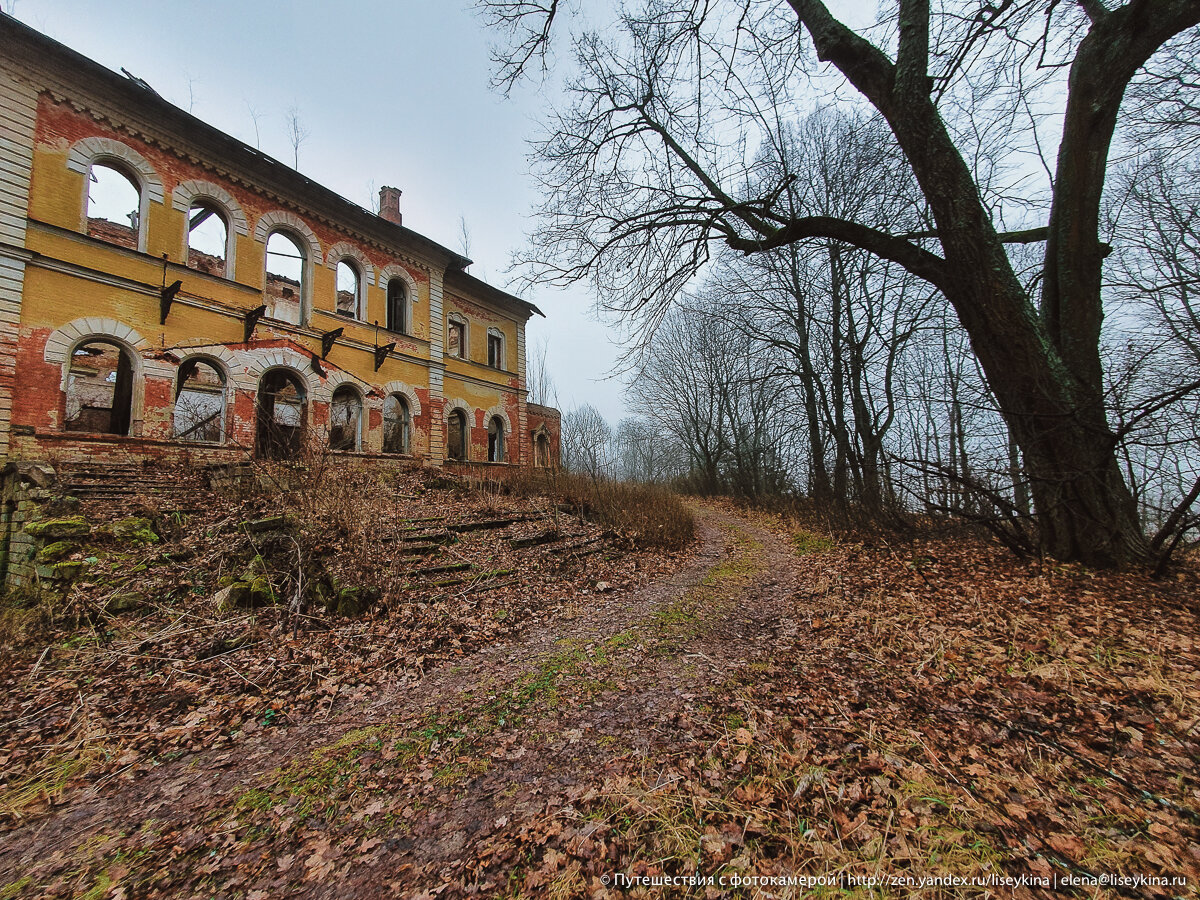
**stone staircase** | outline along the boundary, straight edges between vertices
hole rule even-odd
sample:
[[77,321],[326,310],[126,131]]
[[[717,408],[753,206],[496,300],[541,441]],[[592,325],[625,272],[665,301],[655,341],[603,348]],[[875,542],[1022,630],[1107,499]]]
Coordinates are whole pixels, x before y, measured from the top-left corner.
[[76,498],[86,505],[104,506],[117,513],[130,511],[135,506],[148,503],[163,509],[188,513],[206,508],[211,503],[208,473],[206,469],[190,469],[151,463],[117,462],[65,464],[58,469],[58,492]]

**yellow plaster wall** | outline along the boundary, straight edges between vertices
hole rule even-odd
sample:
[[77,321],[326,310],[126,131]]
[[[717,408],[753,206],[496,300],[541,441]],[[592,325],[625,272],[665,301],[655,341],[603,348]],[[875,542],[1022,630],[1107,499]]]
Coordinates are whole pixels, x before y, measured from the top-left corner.
[[[517,325],[515,321],[494,310],[487,310],[480,304],[464,301],[456,295],[447,293],[444,302],[446,317],[443,327],[447,332],[444,340],[448,343],[448,331],[451,313],[457,313],[468,320],[469,362],[447,355],[445,359],[448,372],[483,379],[507,387],[512,376],[517,370]],[[487,332],[489,327],[496,327],[505,336],[505,368],[502,372],[487,365]],[[478,315],[482,307],[487,314],[486,318]]]
[[[229,185],[218,175],[206,173],[203,179],[221,184],[237,198],[249,221],[249,235],[234,233],[233,281],[186,268],[187,212],[173,208],[171,190],[181,179],[201,176],[159,148],[142,148],[164,183],[165,203],[148,200],[142,228],[147,239],[145,254],[120,248],[82,234],[85,224],[85,175],[71,171],[67,165],[70,142],[52,129],[35,144],[29,208],[30,219],[55,227],[31,227],[26,244],[33,252],[102,273],[97,279],[32,266],[27,270],[22,322],[30,328],[53,329],[86,315],[115,319],[135,329],[153,346],[240,342],[243,338],[241,314],[262,304],[265,244],[255,239],[254,225],[265,210],[280,208],[277,199],[249,195],[244,186]],[[308,261],[306,291],[314,313],[308,328],[286,328],[260,322],[257,338],[284,337],[319,353],[320,334],[342,326],[344,339],[363,342],[365,349],[336,343],[327,360],[371,385],[399,381],[428,392],[429,385],[428,359],[433,328],[445,330],[447,313],[458,312],[470,321],[470,362],[448,358],[444,397],[462,398],[478,409],[487,409],[511,398],[517,369],[517,321],[481,301],[444,294],[442,321],[432,322],[429,278],[418,276],[416,296],[410,297],[411,336],[395,335],[371,323],[386,321],[386,285],[365,283],[366,322],[336,316],[336,270],[325,265],[324,253],[342,238],[362,249],[378,272],[395,259],[373,247],[363,246],[296,210],[317,235],[322,254]],[[143,284],[151,292],[179,278],[183,286],[165,325],[159,325],[159,297],[153,294],[103,283],[106,274]],[[505,371],[487,367],[487,327],[497,327],[505,336]],[[396,340],[408,358],[389,357],[376,373],[371,347]],[[467,379],[493,383],[494,389]]]

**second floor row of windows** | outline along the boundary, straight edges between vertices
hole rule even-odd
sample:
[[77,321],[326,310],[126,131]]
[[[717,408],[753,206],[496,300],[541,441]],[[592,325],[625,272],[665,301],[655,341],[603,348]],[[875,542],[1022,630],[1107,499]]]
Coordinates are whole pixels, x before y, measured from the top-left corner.
[[[318,240],[297,217],[288,217],[292,222],[268,227],[265,234],[264,301],[268,317],[293,324],[304,324],[311,316],[313,301],[310,284],[315,256],[321,252]],[[102,157],[93,160],[87,169],[85,232],[90,236],[128,249],[145,251],[144,219],[146,193],[137,174],[119,160]],[[230,222],[236,217],[227,205],[237,205],[231,196],[224,204],[213,185],[206,192],[197,192],[187,209],[185,264],[196,271],[227,279],[234,279],[235,234]],[[348,254],[336,261],[333,312],[355,321],[369,322],[364,262]],[[380,286],[385,288],[384,328],[394,333],[412,335],[411,305],[413,292],[404,278],[394,275]],[[236,210],[243,225],[246,217]],[[330,253],[336,253],[342,245],[336,245]]]

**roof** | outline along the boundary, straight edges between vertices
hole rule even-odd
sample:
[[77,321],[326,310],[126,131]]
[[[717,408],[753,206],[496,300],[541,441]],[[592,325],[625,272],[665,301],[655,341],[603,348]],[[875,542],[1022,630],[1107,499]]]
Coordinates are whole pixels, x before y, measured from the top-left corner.
[[502,305],[517,306],[527,317],[536,314],[545,318],[545,314],[535,305],[521,298],[493,286],[461,270],[452,270],[446,272],[445,281],[446,287],[457,287],[464,291],[483,296]]

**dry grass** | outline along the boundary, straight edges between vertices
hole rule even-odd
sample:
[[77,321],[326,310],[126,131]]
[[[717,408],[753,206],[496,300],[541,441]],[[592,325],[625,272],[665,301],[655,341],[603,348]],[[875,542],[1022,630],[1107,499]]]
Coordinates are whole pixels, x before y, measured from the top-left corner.
[[677,494],[658,486],[616,481],[563,472],[524,471],[508,479],[504,486],[511,493],[526,496],[535,495],[547,497],[557,504],[570,507],[588,519],[615,532],[638,548],[673,551],[681,550],[693,541],[695,530],[694,515]]

